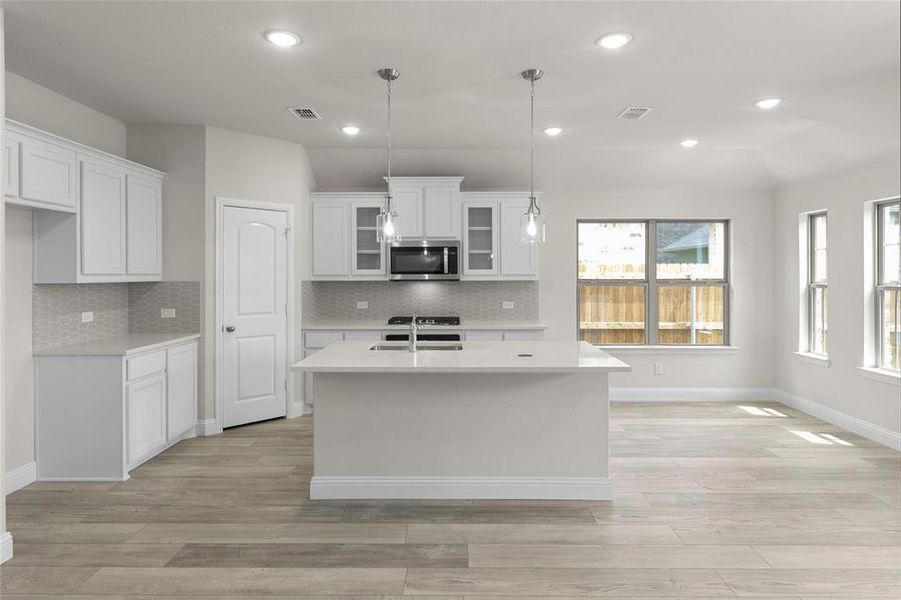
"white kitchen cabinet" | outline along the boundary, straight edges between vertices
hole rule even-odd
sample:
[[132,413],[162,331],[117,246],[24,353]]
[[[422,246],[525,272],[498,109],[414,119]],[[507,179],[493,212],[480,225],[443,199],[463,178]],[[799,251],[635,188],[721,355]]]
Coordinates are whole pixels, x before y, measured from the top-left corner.
[[20,146],[19,138],[10,132],[6,132],[3,139],[4,191],[4,197],[14,203],[19,196],[19,168]]
[[460,221],[461,217],[460,210],[460,197],[459,182],[455,185],[431,185],[424,188],[423,210],[424,214],[424,237],[431,239],[459,239],[461,235]]
[[167,400],[167,418],[166,441],[171,442],[182,436],[193,428],[196,422],[197,392],[197,347],[195,343],[191,343],[167,349],[166,354]]
[[355,278],[362,279],[369,277],[380,279],[384,279],[386,275],[385,252],[385,245],[377,240],[377,217],[381,210],[384,202],[383,198],[359,198],[351,200],[351,258],[352,262],[351,273]]
[[65,348],[53,348],[35,353],[35,374],[37,402],[37,456],[39,480],[126,480],[130,470],[181,440],[195,435],[197,392],[197,335],[172,337],[158,342],[147,342],[147,333],[111,340],[102,340]]
[[5,202],[34,209],[34,283],[82,283],[159,281],[162,277],[162,181],[164,173],[14,121],[7,119],[5,124],[4,157],[7,176]]
[[500,267],[499,274],[501,279],[516,280],[530,280],[538,278],[538,244],[526,244],[522,242],[520,229],[522,215],[527,211],[529,204],[529,199],[516,197],[500,197],[499,202],[499,209]]
[[77,155],[74,150],[52,143],[22,135],[20,144],[19,159],[19,203],[28,206],[75,212],[77,203]]
[[496,279],[498,274],[497,250],[498,242],[497,211],[497,197],[489,196],[482,197],[474,196],[463,202],[463,279],[477,279],[481,278]]
[[468,330],[464,332],[465,341],[475,342],[473,341],[503,341],[504,336],[504,332],[500,330]]
[[402,239],[415,239],[424,237],[423,220],[423,189],[419,187],[396,187],[392,186],[392,198],[393,206],[400,219],[400,233]]
[[166,445],[166,375],[164,371],[127,384],[126,389],[126,417],[127,465],[131,467],[156,454]]
[[343,198],[315,198],[312,202],[312,233],[311,238],[312,278],[321,280],[347,279],[350,274],[348,237],[349,233],[349,201]]
[[157,178],[150,178],[129,172],[127,176],[127,203],[125,236],[127,243],[127,274],[132,276],[151,275],[159,275],[162,271],[162,182]]
[[87,276],[126,275],[126,172],[111,165],[97,161],[81,161],[81,201],[79,219],[81,226],[80,236],[81,242],[81,274]]
[[409,239],[461,239],[460,187],[462,177],[392,177],[391,190],[395,208],[401,220],[401,237]]

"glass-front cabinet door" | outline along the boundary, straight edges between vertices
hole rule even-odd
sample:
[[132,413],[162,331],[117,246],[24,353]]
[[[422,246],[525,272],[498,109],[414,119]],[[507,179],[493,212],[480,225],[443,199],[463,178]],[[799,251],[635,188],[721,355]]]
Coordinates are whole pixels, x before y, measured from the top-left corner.
[[469,199],[465,201],[463,214],[464,220],[463,236],[464,254],[463,275],[474,278],[483,277],[496,277],[498,273],[496,256],[498,236],[497,219],[497,200],[490,197],[482,199]]
[[382,276],[386,275],[385,256],[385,249],[383,244],[377,241],[376,228],[376,218],[383,204],[383,198],[353,200],[351,204],[352,228],[352,276]]

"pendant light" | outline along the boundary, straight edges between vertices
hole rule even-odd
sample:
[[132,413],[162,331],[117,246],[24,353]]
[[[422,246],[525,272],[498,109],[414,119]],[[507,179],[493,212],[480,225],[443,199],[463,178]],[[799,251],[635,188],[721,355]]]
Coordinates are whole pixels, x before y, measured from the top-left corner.
[[544,73],[539,69],[530,69],[522,72],[522,77],[530,82],[530,182],[529,207],[521,218],[521,239],[523,243],[529,244],[544,243],[546,238],[546,232],[544,220],[534,192],[534,106],[535,82],[541,78]]
[[399,70],[390,67],[378,69],[378,74],[387,84],[387,178],[388,190],[386,194],[384,204],[376,219],[376,235],[378,243],[395,243],[401,241],[400,226],[400,217],[393,206],[391,190],[391,83],[399,77]]

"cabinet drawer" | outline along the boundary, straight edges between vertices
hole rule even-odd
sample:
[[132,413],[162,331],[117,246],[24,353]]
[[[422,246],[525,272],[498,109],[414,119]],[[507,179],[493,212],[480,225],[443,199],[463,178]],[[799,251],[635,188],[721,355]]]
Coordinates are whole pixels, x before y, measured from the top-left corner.
[[166,367],[166,350],[161,350],[127,359],[127,378],[129,381],[141,378],[156,373],[165,371]]
[[344,336],[343,332],[337,331],[318,331],[314,332],[306,332],[304,335],[304,348],[320,349],[323,348],[332,343],[343,340]]
[[348,331],[344,333],[344,341],[368,341],[377,342],[382,340],[383,332],[376,330],[357,330],[353,331]]
[[504,331],[504,341],[539,341],[543,340],[544,335],[542,330],[513,330],[513,331]]
[[465,333],[465,337],[466,341],[503,341],[504,337],[503,331],[497,330],[467,330]]

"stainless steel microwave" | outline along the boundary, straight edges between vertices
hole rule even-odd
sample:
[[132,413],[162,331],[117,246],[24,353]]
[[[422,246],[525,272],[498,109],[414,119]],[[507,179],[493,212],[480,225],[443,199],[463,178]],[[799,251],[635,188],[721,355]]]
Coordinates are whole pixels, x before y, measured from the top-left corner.
[[460,242],[453,240],[418,240],[414,241],[403,241],[393,244],[389,248],[389,280],[459,280],[460,252]]

